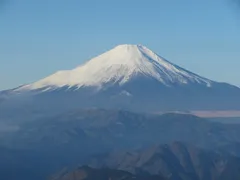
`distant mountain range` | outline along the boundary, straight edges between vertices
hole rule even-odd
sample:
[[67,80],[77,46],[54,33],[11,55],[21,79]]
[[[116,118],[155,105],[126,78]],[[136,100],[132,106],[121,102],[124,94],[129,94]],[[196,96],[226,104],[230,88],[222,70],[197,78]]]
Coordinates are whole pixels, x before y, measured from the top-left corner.
[[[0,110],[5,113],[1,115],[6,119],[11,115],[11,119],[26,115],[26,109],[28,110],[27,115],[29,117],[33,115],[52,115],[60,112],[72,110],[78,108],[94,108],[123,109],[141,112],[150,112],[176,110],[240,110],[240,90],[238,87],[225,83],[216,82],[200,76],[176,65],[168,61],[155,53],[146,47],[141,45],[127,45],[120,45],[109,51],[92,59],[84,64],[72,70],[59,71],[39,81],[9,90],[0,92]],[[14,108],[15,116],[11,113]]]
[[[224,155],[240,157],[240,142],[239,138],[240,134],[240,125],[214,123],[205,119],[190,115],[178,114],[151,115],[147,114],[138,114],[126,111],[95,109],[81,110],[65,113],[52,117],[35,120],[19,125],[18,130],[10,132],[0,132],[0,147],[0,157],[2,160],[0,163],[0,170],[5,173],[10,172],[16,176],[27,180],[29,179],[42,180],[42,178],[65,167],[75,167],[78,165],[86,165],[92,158],[95,154],[108,154],[115,151],[126,152],[138,152],[135,150],[141,150],[151,147],[155,144],[170,144],[175,141],[179,141],[188,144],[192,144],[205,150]],[[4,179],[16,180],[8,178],[10,173],[6,173]],[[42,167],[36,169],[36,165]],[[117,163],[117,158],[113,160]],[[0,179],[3,174],[0,173]],[[209,158],[204,156],[203,158]]]
[[240,124],[227,124],[215,123],[192,115],[178,114],[169,114],[157,115],[133,113],[128,111],[118,110],[89,109],[87,110],[77,110],[51,117],[35,120],[19,125],[18,130],[10,133],[4,133],[4,137],[0,135],[0,145],[12,147],[34,149],[41,149],[47,146],[49,149],[59,147],[73,149],[80,147],[81,152],[88,149],[87,153],[92,151],[93,154],[97,147],[98,152],[102,149],[103,151],[115,149],[138,148],[145,147],[154,143],[168,143],[174,141],[179,141],[197,145],[204,148],[214,148],[219,146],[226,145],[230,142],[240,142],[239,138],[240,132]]

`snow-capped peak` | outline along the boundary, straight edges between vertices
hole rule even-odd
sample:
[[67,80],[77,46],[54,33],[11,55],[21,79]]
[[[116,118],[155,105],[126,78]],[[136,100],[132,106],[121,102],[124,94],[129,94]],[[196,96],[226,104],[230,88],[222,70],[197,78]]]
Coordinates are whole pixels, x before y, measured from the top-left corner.
[[17,90],[25,90],[44,89],[46,90],[54,88],[59,88],[64,86],[73,87],[92,86],[101,87],[107,83],[117,83],[121,86],[133,78],[139,76],[146,76],[154,79],[167,86],[171,86],[175,84],[180,84],[197,83],[202,84],[207,86],[211,86],[212,81],[197,75],[177,66],[173,64],[161,57],[156,54],[146,47],[142,45],[136,45],[124,44],[116,47],[111,50],[106,52],[101,55],[94,58],[82,65],[76,68],[71,70],[59,71],[54,74],[34,83],[24,86]]

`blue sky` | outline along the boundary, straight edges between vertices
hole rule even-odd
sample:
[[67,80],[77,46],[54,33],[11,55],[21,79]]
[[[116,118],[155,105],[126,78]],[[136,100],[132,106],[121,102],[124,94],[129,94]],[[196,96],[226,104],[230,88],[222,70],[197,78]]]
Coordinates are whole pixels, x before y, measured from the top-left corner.
[[240,86],[240,17],[235,4],[224,0],[151,0],[146,1],[140,0],[120,0],[116,1],[110,0],[41,0],[37,1],[33,0],[6,0],[0,6],[0,89],[5,89],[32,82],[40,79],[58,70],[74,68],[89,59],[114,47],[119,44],[142,44],[146,46],[170,61],[196,73],[214,80],[228,82]]

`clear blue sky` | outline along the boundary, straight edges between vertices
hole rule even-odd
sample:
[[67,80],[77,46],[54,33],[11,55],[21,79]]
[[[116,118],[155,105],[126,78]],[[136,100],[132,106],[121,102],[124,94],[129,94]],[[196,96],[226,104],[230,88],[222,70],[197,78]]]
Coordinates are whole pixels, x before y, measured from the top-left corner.
[[89,59],[114,47],[119,44],[143,44],[167,59],[172,62],[208,78],[219,81],[225,81],[240,86],[240,17],[235,6],[226,0],[106,0],[5,0],[1,0],[0,9],[0,89],[5,89],[14,87],[22,84],[29,83],[42,78],[58,70],[74,68]]

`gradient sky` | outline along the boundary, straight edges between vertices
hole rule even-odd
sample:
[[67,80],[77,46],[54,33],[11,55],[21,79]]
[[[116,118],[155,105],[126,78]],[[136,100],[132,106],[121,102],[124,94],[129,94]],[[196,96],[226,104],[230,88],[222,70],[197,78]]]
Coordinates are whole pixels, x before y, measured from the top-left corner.
[[7,89],[38,80],[58,70],[69,69],[79,65],[93,57],[110,49],[119,44],[143,44],[157,53],[170,61],[196,73],[214,80],[228,82],[240,86],[240,18],[237,7],[231,1],[223,0],[112,0],[0,0],[0,89]]

